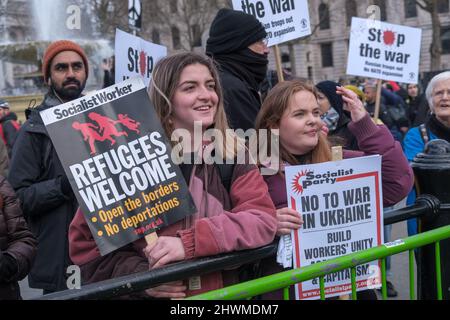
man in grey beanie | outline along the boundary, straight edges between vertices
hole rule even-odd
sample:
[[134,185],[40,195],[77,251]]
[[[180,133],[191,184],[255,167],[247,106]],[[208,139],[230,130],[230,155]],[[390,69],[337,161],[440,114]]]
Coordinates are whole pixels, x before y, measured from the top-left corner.
[[206,54],[212,57],[218,64],[224,95],[224,103],[229,125],[234,129],[241,129],[246,130],[254,127],[255,120],[261,106],[260,85],[266,76],[268,65],[268,59],[267,34],[263,26],[254,16],[230,9],[220,9],[211,25],[210,32],[206,47]]

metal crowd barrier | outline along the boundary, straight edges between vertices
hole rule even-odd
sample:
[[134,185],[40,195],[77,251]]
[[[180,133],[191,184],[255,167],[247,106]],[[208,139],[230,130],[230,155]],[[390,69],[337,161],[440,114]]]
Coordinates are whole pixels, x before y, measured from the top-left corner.
[[436,269],[437,299],[442,300],[441,272],[440,261],[440,241],[445,239],[450,238],[450,226],[446,226],[434,230],[396,241],[395,245],[388,247],[383,245],[308,266],[283,272],[265,277],[242,283],[221,289],[212,291],[188,298],[190,300],[233,300],[246,299],[266,293],[282,289],[284,289],[284,295],[285,299],[289,300],[289,287],[297,283],[318,278],[320,283],[320,295],[322,300],[325,299],[325,294],[324,281],[325,275],[347,269],[351,269],[352,299],[356,301],[356,266],[376,260],[382,259],[382,295],[383,299],[387,299],[386,281],[385,258],[409,250],[410,294],[410,299],[415,300],[414,287],[414,249],[433,243],[435,244],[436,262]]
[[[442,288],[440,282],[440,253],[439,241],[450,237],[450,226],[444,227],[401,240],[402,242],[396,246],[388,248],[384,245],[331,260],[253,280],[223,289],[213,291],[189,298],[190,299],[245,299],[276,290],[285,289],[285,298],[288,298],[288,288],[293,284],[315,278],[319,278],[321,286],[321,297],[324,298],[324,275],[350,268],[352,277],[352,298],[356,299],[356,266],[371,261],[382,259],[382,297],[386,297],[385,257],[409,250],[411,296],[414,300],[414,271],[413,266],[414,260],[414,249],[435,242],[437,267],[436,272],[438,284],[438,299],[442,299]],[[267,246],[252,250],[241,251],[227,254],[171,264],[163,268],[138,273],[82,286],[80,289],[65,290],[42,296],[36,300],[69,300],[92,299],[108,299],[115,298],[135,292],[139,292],[164,283],[187,279],[187,278],[242,265],[275,255],[277,251],[277,241]],[[429,195],[423,195],[417,198],[415,204],[404,208],[390,211],[384,215],[384,224],[387,225],[403,221],[410,218],[427,216],[438,214],[440,208],[444,207],[448,208],[449,204],[441,205],[438,199]]]

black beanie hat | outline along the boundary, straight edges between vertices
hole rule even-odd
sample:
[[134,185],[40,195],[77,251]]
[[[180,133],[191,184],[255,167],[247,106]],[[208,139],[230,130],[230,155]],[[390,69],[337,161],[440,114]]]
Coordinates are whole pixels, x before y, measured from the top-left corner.
[[240,11],[237,11],[225,8],[218,11],[218,12],[211,25],[209,36],[206,46],[206,53],[209,55],[220,54],[224,54],[239,51],[260,40],[265,38],[267,34],[262,23],[253,16]]
[[324,81],[317,84],[316,87],[319,91],[323,93],[328,99],[330,103],[331,107],[332,107],[340,114],[338,115],[342,115],[343,111],[343,100],[341,96],[336,93],[336,87],[341,85],[332,81]]

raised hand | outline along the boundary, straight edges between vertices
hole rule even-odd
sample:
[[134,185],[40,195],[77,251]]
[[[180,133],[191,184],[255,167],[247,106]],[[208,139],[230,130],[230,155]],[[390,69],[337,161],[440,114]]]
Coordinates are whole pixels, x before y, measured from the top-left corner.
[[367,112],[364,107],[362,102],[359,99],[356,93],[350,90],[343,87],[337,87],[336,89],[336,93],[342,96],[344,103],[344,110],[349,111],[351,114],[351,118],[353,122],[357,122],[363,118],[367,113]]

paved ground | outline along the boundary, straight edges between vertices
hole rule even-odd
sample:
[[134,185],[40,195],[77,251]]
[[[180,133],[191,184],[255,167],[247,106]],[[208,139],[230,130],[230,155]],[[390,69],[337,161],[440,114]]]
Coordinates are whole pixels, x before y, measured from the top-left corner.
[[[389,280],[393,283],[399,294],[397,298],[388,298],[391,300],[409,300],[409,276],[408,255],[408,251],[400,254],[393,256],[391,262],[392,267],[392,271],[393,277]],[[20,282],[21,290],[22,295],[23,299],[32,299],[38,297],[42,295],[42,290],[38,290],[29,288],[27,279]],[[394,242],[394,240],[407,237],[406,222],[401,222],[393,225],[391,238]],[[381,293],[379,297],[381,300]],[[415,272],[416,275],[416,269]]]
[[21,290],[21,294],[23,299],[26,300],[32,299],[37,297],[42,296],[42,290],[37,289],[33,289],[28,286],[28,278],[25,278],[25,279],[19,282],[19,283]]

